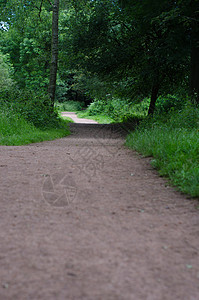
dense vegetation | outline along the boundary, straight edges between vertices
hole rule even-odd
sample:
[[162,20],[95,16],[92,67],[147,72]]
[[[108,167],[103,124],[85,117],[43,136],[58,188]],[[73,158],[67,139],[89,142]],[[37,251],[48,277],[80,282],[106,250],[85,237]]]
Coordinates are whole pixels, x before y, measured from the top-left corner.
[[[56,0],[52,1],[42,0],[2,0],[0,11],[0,81],[1,143],[5,143],[8,136],[19,136],[17,129],[21,125],[16,125],[19,120],[28,126],[34,126],[40,133],[53,128],[62,135],[67,134],[57,111],[69,109],[80,112],[80,116],[93,117],[101,122],[122,122],[140,124],[128,139],[128,145],[145,154],[154,156],[153,165],[160,169],[161,174],[166,175],[185,192],[199,197],[198,155],[198,115],[199,93],[199,12],[197,0],[184,0],[170,1],[144,0],[140,1],[128,0]],[[56,25],[59,9],[59,26]],[[57,55],[59,49],[58,70],[57,67]],[[12,126],[12,132],[4,129]],[[54,99],[55,83],[57,87]],[[27,132],[35,131],[27,128]],[[87,111],[81,111],[87,107]],[[26,126],[22,125],[25,131]]]
[[[45,140],[49,140],[65,136],[69,134],[69,130],[67,126],[67,122],[60,119],[58,112],[52,108],[52,101],[46,89],[42,88],[42,77],[39,73],[41,67],[42,57],[40,57],[40,61],[34,62],[34,55],[28,48],[33,40],[29,43],[28,39],[24,38],[24,50],[22,44],[22,40],[19,39],[22,34],[22,27],[32,20],[22,15],[23,8],[19,3],[13,2],[13,8],[10,7],[12,3],[4,0],[5,4],[4,8],[8,15],[4,16],[2,11],[2,20],[6,18],[9,22],[1,21],[0,40],[1,49],[0,54],[0,140],[0,144],[7,145],[18,145],[41,141]],[[45,80],[47,87],[47,76]],[[27,57],[23,58],[26,53]],[[33,70],[37,67],[37,71]],[[35,47],[32,45],[32,49]]]
[[60,119],[58,113],[54,109],[52,112],[51,103],[48,95],[38,91],[36,92],[30,89],[19,89],[13,78],[13,68],[9,61],[7,56],[0,53],[0,70],[1,70],[0,87],[0,145],[20,145],[63,137],[69,134],[67,123]]
[[199,109],[190,104],[189,104],[180,111],[173,110],[169,113],[166,114],[156,115],[152,118],[142,121],[138,128],[127,137],[127,145],[146,156],[153,157],[151,162],[153,166],[159,170],[160,174],[169,178],[171,182],[179,188],[179,190],[195,197],[199,197]]

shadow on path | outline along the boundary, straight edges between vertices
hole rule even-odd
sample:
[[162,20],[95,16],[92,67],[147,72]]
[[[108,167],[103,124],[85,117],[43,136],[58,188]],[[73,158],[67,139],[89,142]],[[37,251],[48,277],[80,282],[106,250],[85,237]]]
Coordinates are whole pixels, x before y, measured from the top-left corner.
[[94,138],[113,139],[124,139],[129,132],[127,128],[123,127],[119,124],[80,124],[72,123],[71,122],[70,127],[71,134],[77,138],[86,138],[86,139],[90,138]]

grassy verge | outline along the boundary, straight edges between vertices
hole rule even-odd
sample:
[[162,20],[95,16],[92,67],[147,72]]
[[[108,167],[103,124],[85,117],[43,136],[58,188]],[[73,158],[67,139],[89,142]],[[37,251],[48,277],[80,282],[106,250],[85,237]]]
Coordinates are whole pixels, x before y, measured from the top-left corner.
[[126,145],[146,156],[153,157],[151,162],[154,167],[158,169],[160,174],[169,178],[172,184],[178,188],[181,191],[193,197],[199,197],[199,109],[189,106],[179,112],[174,112],[161,116],[157,116],[152,119],[142,122],[138,128],[127,137]]
[[14,112],[9,110],[4,107],[0,112],[0,145],[15,145],[15,146],[28,144],[30,143],[41,142],[47,140],[51,140],[64,137],[70,134],[67,124],[67,121],[61,120],[57,122],[57,127],[41,129],[37,128],[33,125]]
[[114,121],[111,117],[104,115],[101,114],[97,115],[90,115],[88,111],[84,111],[86,112],[80,112],[76,115],[80,118],[85,118],[94,120],[101,124],[107,124],[114,123]]
[[59,114],[60,118],[68,122],[69,123],[74,123],[74,122],[71,118],[66,116],[61,116],[63,115]]

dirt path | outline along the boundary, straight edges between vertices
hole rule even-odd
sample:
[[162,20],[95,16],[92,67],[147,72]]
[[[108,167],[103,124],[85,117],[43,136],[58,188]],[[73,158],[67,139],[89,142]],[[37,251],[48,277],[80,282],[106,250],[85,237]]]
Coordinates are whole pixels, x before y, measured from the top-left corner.
[[124,146],[124,134],[117,126],[109,125],[71,124],[72,136],[58,140],[18,147],[0,147],[0,299],[31,300],[59,299],[68,300],[162,300],[166,299],[195,300],[199,299],[199,213],[196,200],[190,200],[175,191],[151,169],[148,159],[141,158]]

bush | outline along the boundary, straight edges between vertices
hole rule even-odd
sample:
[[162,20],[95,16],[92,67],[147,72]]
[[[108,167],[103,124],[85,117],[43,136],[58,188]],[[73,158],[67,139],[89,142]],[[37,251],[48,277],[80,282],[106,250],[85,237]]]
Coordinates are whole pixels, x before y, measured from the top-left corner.
[[47,94],[42,93],[34,92],[30,90],[8,89],[4,89],[1,93],[1,102],[6,103],[7,107],[8,106],[18,114],[19,114],[26,120],[31,123],[35,126],[39,128],[46,128],[59,127],[60,121],[59,117],[57,112],[52,109],[51,102]]
[[110,100],[107,94],[107,98],[102,99],[100,100],[96,100],[92,103],[90,105],[87,110],[90,116],[103,115],[109,116],[117,122],[128,122],[132,120],[130,119],[137,117],[137,118],[141,118],[147,115],[147,113],[149,105],[149,99],[145,99],[141,102],[139,103],[135,103],[129,102],[129,100],[114,98],[110,98]]
[[63,112],[61,111],[75,112],[83,110],[85,108],[85,104],[86,103],[77,101],[69,100],[71,101],[67,101],[60,103],[57,102],[55,105],[55,107],[56,107],[58,111]]
[[158,114],[167,113],[171,110],[181,110],[186,105],[187,101],[186,97],[182,97],[174,95],[167,94],[169,95],[165,96],[161,96],[157,99],[156,104],[155,112]]
[[8,55],[5,55],[0,52],[0,91],[5,88],[9,88],[14,85],[14,82],[12,78],[13,72],[13,68],[10,62],[9,63],[9,59]]
[[50,140],[63,137],[69,134],[69,131],[66,122],[62,121],[62,128],[60,122],[60,128],[56,129],[52,128],[43,130],[37,128],[32,124],[27,121],[21,116],[14,111],[11,107],[1,103],[0,110],[0,145],[20,145],[27,144],[35,142],[40,142],[46,140]]
[[0,127],[1,137],[9,136],[13,135],[17,135],[21,132],[22,128],[25,130],[27,129],[31,131],[32,131],[34,127],[32,124],[28,124],[23,118],[19,116],[16,112],[9,108],[4,105],[5,106],[1,106],[0,115]]

